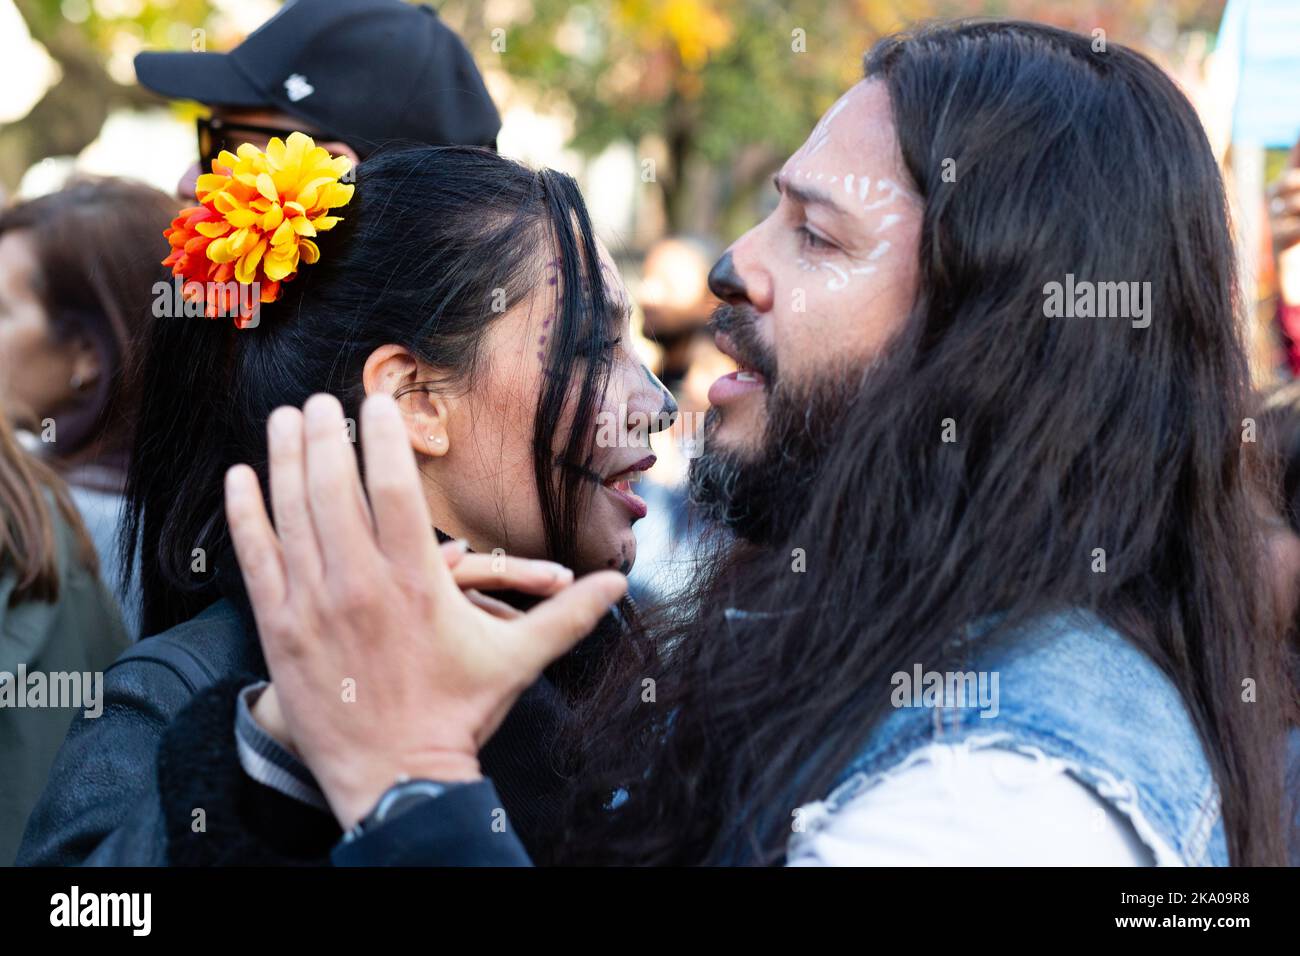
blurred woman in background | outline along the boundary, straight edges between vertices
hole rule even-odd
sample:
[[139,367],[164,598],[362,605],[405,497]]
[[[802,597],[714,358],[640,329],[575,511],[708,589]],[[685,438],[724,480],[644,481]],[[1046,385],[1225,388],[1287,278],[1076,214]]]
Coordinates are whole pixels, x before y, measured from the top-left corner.
[[80,706],[52,706],[61,702],[46,698],[41,706],[12,706],[7,695],[26,695],[26,675],[79,674],[102,671],[129,643],[115,603],[96,575],[96,551],[63,484],[51,469],[21,449],[4,415],[0,414],[0,704],[0,837],[0,866],[13,862],[27,817],[44,786],[51,765],[76,710],[95,707],[93,701],[83,699]]
[[138,636],[139,583],[121,567],[117,542],[135,401],[130,376],[133,338],[148,315],[154,282],[164,276],[152,248],[175,212],[176,202],[156,189],[120,180],[79,180],[56,192],[0,210],[0,397],[14,426],[32,434],[31,448],[66,481],[95,546],[106,582],[120,601],[132,636]]

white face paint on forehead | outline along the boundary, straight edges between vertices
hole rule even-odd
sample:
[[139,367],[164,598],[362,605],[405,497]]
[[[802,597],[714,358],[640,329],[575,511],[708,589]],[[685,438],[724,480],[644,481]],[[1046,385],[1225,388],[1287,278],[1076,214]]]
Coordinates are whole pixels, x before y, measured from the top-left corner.
[[840,98],[822,118],[815,127],[804,148],[808,150],[809,155],[815,155],[825,144],[829,138],[835,117],[847,106],[852,90]]
[[[807,185],[824,184],[836,187],[829,191],[822,185],[813,187],[834,197],[836,205],[858,221],[862,235],[875,238],[903,221],[907,204],[920,202],[899,180],[897,151],[892,132],[879,126],[857,130],[851,126],[852,115],[862,116],[862,110],[846,110],[867,94],[866,82],[857,84],[836,101],[818,123],[806,142],[791,158],[784,171],[787,178]],[[859,277],[872,276],[889,263],[895,243],[882,238],[861,246],[854,257],[799,258],[798,266],[803,272],[828,272],[825,289],[832,292],[844,291]],[[869,156],[876,168],[845,168],[845,165]]]

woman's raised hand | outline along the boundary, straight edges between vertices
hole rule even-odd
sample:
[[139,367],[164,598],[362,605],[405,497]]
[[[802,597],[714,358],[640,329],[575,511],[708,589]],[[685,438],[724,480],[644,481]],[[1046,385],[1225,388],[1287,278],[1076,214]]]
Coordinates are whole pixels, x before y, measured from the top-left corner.
[[[276,526],[272,529],[254,471],[243,465],[231,468],[225,485],[229,524],[285,726],[345,830],[367,813],[387,788],[403,776],[468,781],[480,776],[477,755],[521,692],[534,682],[544,667],[586,635],[627,588],[624,576],[607,570],[581,578],[521,615],[477,601],[473,591],[462,591],[433,533],[402,416],[390,396],[371,396],[363,406],[361,427],[368,506],[338,401],[318,394],[303,409],[277,408],[268,421],[271,496]],[[459,575],[467,587],[511,586],[522,569],[499,560],[483,568],[481,556]],[[533,593],[548,593],[556,587],[539,584]],[[480,584],[469,584],[471,572],[481,575]]]

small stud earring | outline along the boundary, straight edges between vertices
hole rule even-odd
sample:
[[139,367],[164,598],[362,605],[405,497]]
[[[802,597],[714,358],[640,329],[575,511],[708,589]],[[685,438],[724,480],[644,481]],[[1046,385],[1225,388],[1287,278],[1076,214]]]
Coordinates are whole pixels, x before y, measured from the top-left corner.
[[434,446],[441,447],[445,442],[445,438],[441,436],[429,436],[429,440]]

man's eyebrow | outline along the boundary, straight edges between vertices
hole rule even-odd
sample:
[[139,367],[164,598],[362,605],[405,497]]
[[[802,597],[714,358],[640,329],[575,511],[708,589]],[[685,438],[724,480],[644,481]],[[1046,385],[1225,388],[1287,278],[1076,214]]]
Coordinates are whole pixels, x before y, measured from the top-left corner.
[[841,216],[848,216],[848,211],[838,204],[831,195],[815,188],[798,185],[791,182],[781,173],[777,173],[773,178],[774,185],[778,192],[791,198],[802,205],[815,205],[824,207],[834,214]]

